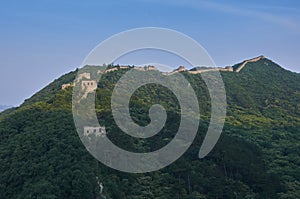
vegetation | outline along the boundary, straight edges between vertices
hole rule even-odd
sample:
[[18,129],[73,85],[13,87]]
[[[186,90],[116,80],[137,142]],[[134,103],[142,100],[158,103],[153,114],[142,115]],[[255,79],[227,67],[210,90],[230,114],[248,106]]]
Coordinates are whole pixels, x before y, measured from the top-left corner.
[[[229,72],[221,72],[226,87],[228,104],[227,116],[224,130],[219,141],[214,149],[206,158],[199,160],[197,156],[208,126],[210,113],[210,97],[200,75],[193,75],[183,72],[186,78],[190,82],[198,97],[201,114],[200,125],[196,139],[187,152],[173,164],[159,171],[143,174],[129,174],[114,170],[100,163],[90,155],[81,142],[75,129],[71,111],[72,87],[61,91],[61,85],[73,81],[77,71],[64,75],[24,102],[22,106],[0,113],[0,198],[77,198],[81,199],[90,198],[126,198],[130,199],[151,198],[211,199],[222,198],[226,199],[233,198],[271,198],[289,199],[300,198],[300,74],[289,72],[266,58],[249,64],[239,73]],[[139,88],[131,98],[130,111],[133,120],[140,125],[146,125],[150,120],[147,114],[150,106],[155,103],[163,105],[167,109],[168,118],[165,126],[160,133],[146,140],[133,138],[121,132],[113,120],[110,107],[110,97],[115,84],[127,70],[121,70],[103,74],[97,90],[96,105],[99,121],[107,127],[109,138],[120,147],[137,152],[144,152],[156,150],[167,144],[177,132],[180,118],[178,100],[168,89],[158,85],[147,85]],[[104,184],[103,194],[100,194],[96,177]]]

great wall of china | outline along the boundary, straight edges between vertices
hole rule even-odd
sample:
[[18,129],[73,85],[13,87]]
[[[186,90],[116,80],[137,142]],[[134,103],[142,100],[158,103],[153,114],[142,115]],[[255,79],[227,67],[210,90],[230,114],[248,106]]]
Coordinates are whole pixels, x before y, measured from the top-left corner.
[[228,66],[224,68],[219,67],[215,68],[210,68],[194,70],[188,70],[181,66],[177,69],[170,73],[168,74],[173,74],[178,72],[182,72],[184,71],[190,74],[198,74],[213,71],[220,71],[231,72],[235,72],[239,73],[248,63],[260,61],[261,60],[266,58],[264,56],[260,56],[255,58],[243,61],[237,69],[235,71],[234,68],[232,66]]
[[255,58],[247,60],[246,60],[237,68],[235,72],[240,72],[248,63],[255,62],[259,61],[265,58],[264,56],[260,56]]
[[[234,69],[232,66],[228,66],[224,68],[219,67],[215,68],[209,68],[201,69],[193,70],[195,69],[189,70],[188,70],[183,66],[181,66],[175,70],[171,72],[163,72],[163,74],[167,75],[171,75],[180,72],[186,72],[190,74],[198,74],[206,72],[215,71],[235,72],[240,72],[247,64],[252,62],[256,62],[260,60],[265,58],[264,56],[260,56],[255,58],[243,61],[239,67],[235,70]],[[119,67],[114,67],[106,70],[102,73],[106,73],[119,70],[125,69],[129,69],[131,68],[137,70],[143,71],[158,70],[153,66],[136,67],[124,66],[117,66]]]
[[[249,63],[251,63],[259,61],[266,58],[264,56],[260,56],[255,58],[243,61],[239,66],[239,67],[234,70],[233,66],[228,66],[224,68],[218,67],[214,68],[194,69],[189,70],[184,67],[185,66],[180,66],[180,67],[171,72],[162,72],[163,75],[172,75],[181,72],[186,72],[190,74],[197,74],[214,71],[236,72],[238,73]],[[119,70],[126,69],[133,69],[141,71],[157,71],[158,69],[154,66],[134,67],[136,66],[115,66],[117,67],[110,68],[104,71],[104,72],[99,70],[97,73],[100,74],[107,73]],[[88,81],[83,81],[86,83],[82,84],[82,87],[86,87],[91,89],[88,89],[88,92],[92,91],[95,89],[95,85],[97,85],[95,81],[92,82],[90,79],[90,73],[81,73],[77,78],[77,82],[78,82],[84,78],[90,80]],[[70,83],[68,84],[63,84],[61,88],[63,90],[69,87],[74,86],[74,83]]]

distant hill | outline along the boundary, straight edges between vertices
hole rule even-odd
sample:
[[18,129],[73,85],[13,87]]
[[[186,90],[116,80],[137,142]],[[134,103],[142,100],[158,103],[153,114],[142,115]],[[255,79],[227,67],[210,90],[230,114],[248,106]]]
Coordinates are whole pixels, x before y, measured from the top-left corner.
[[7,109],[12,107],[13,106],[5,105],[0,105],[0,112],[1,112]]
[[[233,65],[233,71],[220,70],[225,85],[228,103],[225,127],[219,141],[214,149],[206,158],[199,160],[197,154],[208,127],[210,115],[210,99],[209,94],[200,74],[193,74],[181,67],[176,72],[181,72],[190,83],[197,95],[201,112],[200,125],[195,142],[181,158],[171,165],[159,171],[143,174],[128,174],[111,169],[95,160],[88,152],[81,142],[75,129],[71,110],[72,100],[72,86],[62,89],[62,85],[71,83],[74,79],[77,71],[71,72],[57,79],[27,100],[19,107],[0,113],[0,198],[101,198],[159,198],[163,199],[184,198],[214,199],[219,198],[229,199],[234,198],[278,198],[283,199],[300,197],[300,74],[287,71],[269,59],[261,57]],[[177,131],[180,119],[180,109],[176,97],[167,89],[158,85],[149,85],[139,88],[131,98],[130,113],[134,121],[140,125],[149,124],[148,109],[154,102],[163,105],[167,111],[168,117],[165,128],[158,134],[146,140],[133,138],[122,132],[115,123],[111,114],[110,99],[114,86],[123,74],[130,69],[120,67],[103,74],[98,86],[96,98],[96,109],[99,121],[107,127],[108,137],[119,146],[130,151],[144,152],[157,150],[169,142]],[[104,184],[103,194],[99,194],[99,187],[96,177]],[[200,71],[210,69],[202,67]],[[140,70],[140,73],[149,72]]]

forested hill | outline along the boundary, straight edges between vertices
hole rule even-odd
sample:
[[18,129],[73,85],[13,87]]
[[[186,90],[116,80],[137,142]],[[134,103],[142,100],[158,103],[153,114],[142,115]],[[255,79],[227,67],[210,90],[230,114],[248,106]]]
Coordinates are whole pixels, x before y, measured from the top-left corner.
[[[143,174],[128,174],[111,169],[96,160],[89,154],[80,140],[74,126],[71,107],[72,101],[72,86],[62,90],[62,85],[70,83],[74,80],[77,71],[71,72],[59,78],[24,102],[20,107],[4,111],[0,115],[0,198],[50,198],[76,198],[80,199],[91,198],[126,198],[130,199],[151,198],[171,199],[176,198],[184,199],[191,198],[203,199],[230,198],[272,198],[289,199],[300,198],[300,75],[286,70],[270,60],[263,58],[258,61],[249,63],[239,72],[221,72],[225,84],[228,104],[225,126],[221,137],[213,151],[206,157],[200,160],[197,155],[206,132],[209,121],[210,109],[210,100],[208,92],[200,74],[182,73],[191,84],[197,95],[201,112],[200,126],[194,143],[184,155],[173,164],[159,171]],[[113,119],[110,108],[110,97],[115,84],[128,69],[121,69],[103,74],[97,90],[96,107],[100,123],[104,123],[107,128],[107,136],[116,144],[122,148],[137,152],[153,151],[167,144],[174,136],[177,131],[180,119],[178,102],[173,94],[164,87],[151,84],[139,88],[131,98],[130,109],[133,120],[141,126],[149,123],[148,111],[152,104],[159,103],[166,108],[168,117],[165,127],[160,133],[146,140],[129,137],[118,128]],[[96,176],[104,187],[101,195]]]

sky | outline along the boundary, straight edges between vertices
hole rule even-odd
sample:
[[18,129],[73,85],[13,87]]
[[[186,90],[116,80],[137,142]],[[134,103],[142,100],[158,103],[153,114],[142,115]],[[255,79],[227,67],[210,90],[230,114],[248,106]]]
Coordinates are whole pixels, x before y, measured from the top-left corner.
[[[159,27],[172,29],[181,32],[194,39],[205,48],[218,66],[232,65],[246,59],[255,57],[259,55],[264,55],[287,69],[296,72],[300,72],[300,0],[253,0],[249,1],[227,0],[184,0],[180,1],[166,0],[125,0],[119,1],[83,0],[25,0],[0,1],[0,65],[1,69],[0,78],[0,105],[18,105],[58,77],[81,66],[81,64],[90,51],[102,41],[117,33],[135,28],[148,27]],[[126,64],[158,63],[167,64],[175,67],[182,65],[181,60],[160,52],[145,52],[141,54],[133,54],[120,58],[119,62]]]

